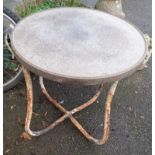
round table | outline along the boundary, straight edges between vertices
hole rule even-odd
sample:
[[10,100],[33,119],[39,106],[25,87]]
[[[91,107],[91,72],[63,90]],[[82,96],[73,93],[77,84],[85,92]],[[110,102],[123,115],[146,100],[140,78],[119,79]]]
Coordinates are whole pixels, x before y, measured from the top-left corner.
[[[114,94],[119,80],[132,74],[142,63],[146,54],[146,45],[142,34],[136,27],[121,19],[103,12],[93,10],[84,8],[57,8],[55,9],[51,9],[34,14],[25,18],[20,22],[18,23],[13,32],[11,38],[11,43],[15,53],[15,55],[19,61],[23,66],[23,70],[27,87],[27,96],[28,94],[27,103],[27,112],[25,124],[25,129],[31,136],[38,136],[48,131],[67,118],[69,118],[72,122],[81,132],[86,138],[98,144],[103,144],[107,141],[109,134],[110,114],[112,98]],[[96,94],[87,102],[78,107],[77,107],[70,111],[68,111],[48,94],[43,82],[43,77],[52,80],[63,83],[81,85],[88,85],[101,84]],[[46,128],[39,131],[33,131],[30,129],[30,125],[32,114],[33,100],[32,83],[29,71],[33,72],[40,77],[40,84],[43,92],[54,105],[65,114]],[[97,139],[91,136],[80,124],[73,116],[73,114],[80,111],[94,103],[100,94],[103,88],[103,83],[115,81],[112,85],[109,91],[105,105],[105,114],[103,135],[101,139]]]

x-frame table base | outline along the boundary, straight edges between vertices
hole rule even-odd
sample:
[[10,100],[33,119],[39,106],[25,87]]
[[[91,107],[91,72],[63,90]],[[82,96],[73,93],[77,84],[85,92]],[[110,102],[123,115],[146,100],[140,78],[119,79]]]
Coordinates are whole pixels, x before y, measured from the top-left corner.
[[30,73],[27,69],[23,67],[23,71],[25,79],[27,90],[27,110],[25,122],[25,130],[29,135],[34,136],[39,136],[47,132],[52,129],[67,118],[71,120],[71,121],[74,125],[88,140],[92,141],[97,144],[100,145],[104,144],[108,139],[109,135],[110,121],[110,116],[112,100],[116,90],[118,83],[118,81],[116,81],[112,84],[107,96],[107,98],[105,104],[103,108],[105,108],[104,121],[104,125],[103,134],[101,138],[102,139],[97,139],[91,136],[82,126],[74,117],[73,114],[74,114],[80,111],[93,104],[97,99],[101,93],[103,89],[103,82],[100,86],[98,90],[94,96],[89,100],[81,105],[69,111],[65,109],[65,108],[49,95],[44,85],[42,77],[39,77],[40,85],[43,93],[54,106],[64,113],[65,114],[48,126],[48,127],[38,131],[33,131],[30,129],[30,125],[33,111],[33,89],[31,77]]

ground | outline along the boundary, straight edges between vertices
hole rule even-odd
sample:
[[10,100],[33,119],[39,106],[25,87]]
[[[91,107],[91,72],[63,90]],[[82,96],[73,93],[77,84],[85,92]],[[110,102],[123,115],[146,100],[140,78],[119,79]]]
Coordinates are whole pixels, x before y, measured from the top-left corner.
[[[86,140],[72,124],[67,120],[46,134],[36,138],[34,137],[29,141],[25,141],[20,138],[20,136],[24,129],[24,121],[26,109],[25,84],[23,80],[18,86],[4,94],[4,154],[13,155],[111,155],[115,154],[120,155],[152,155],[151,147],[152,137],[151,125],[152,121],[151,117],[152,101],[152,69],[151,60],[150,60],[147,68],[141,71],[136,72],[131,76],[120,81],[118,88],[114,97],[112,108],[111,119],[110,136],[108,142],[104,145],[98,146]],[[96,90],[97,86],[89,87],[77,87],[62,85],[52,82],[46,81],[50,93],[60,101],[64,100],[64,105],[68,110],[74,107],[76,103],[80,103],[86,101],[89,97],[93,95]],[[134,1],[124,0],[123,6],[128,20],[136,25],[144,32],[150,35],[152,34],[151,19],[151,0],[132,0]],[[46,99],[41,93],[37,77],[34,76],[33,79],[35,92],[34,105],[34,112],[32,126],[33,129],[38,129],[53,121],[63,114],[50,105]],[[86,129],[95,136],[99,138],[102,133],[103,121],[103,104],[109,85],[107,83],[104,93],[100,97],[97,104],[92,106],[80,113],[76,114],[76,118],[84,125]],[[4,0],[4,5],[5,5],[14,10],[16,3],[20,0]],[[87,0],[86,3],[93,7],[94,2],[93,0],[89,1]]]

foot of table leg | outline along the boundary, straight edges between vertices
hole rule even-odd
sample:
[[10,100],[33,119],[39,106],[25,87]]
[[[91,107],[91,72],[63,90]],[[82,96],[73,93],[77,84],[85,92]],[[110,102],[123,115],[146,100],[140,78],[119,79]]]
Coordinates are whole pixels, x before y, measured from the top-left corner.
[[70,112],[70,117],[69,117],[71,121],[79,130],[87,139],[92,141],[99,145],[101,145],[105,143],[108,139],[109,135],[110,121],[110,116],[112,100],[114,94],[118,84],[118,81],[114,82],[111,87],[108,93],[107,99],[105,103],[105,109],[104,126],[103,135],[101,139],[97,139],[91,136],[82,126],[72,115],[77,112],[80,111],[94,103],[96,99],[97,99],[101,92],[103,88],[103,84],[101,85],[99,90],[94,97],[87,102],[78,107],[73,109],[74,110],[68,111],[54,99],[49,95],[45,87],[43,82],[43,78],[41,76],[40,78],[40,83],[42,90],[44,94],[53,105],[66,114],[69,114]]

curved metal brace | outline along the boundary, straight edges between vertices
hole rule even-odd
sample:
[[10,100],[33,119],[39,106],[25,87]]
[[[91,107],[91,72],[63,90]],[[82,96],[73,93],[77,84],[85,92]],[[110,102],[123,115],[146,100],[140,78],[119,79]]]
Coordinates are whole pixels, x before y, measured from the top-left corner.
[[101,145],[105,143],[108,139],[109,135],[110,121],[110,117],[111,107],[113,96],[115,93],[118,83],[118,81],[115,81],[112,85],[108,93],[107,99],[105,103],[105,110],[104,125],[103,134],[101,139],[97,139],[91,136],[81,125],[72,115],[76,112],[80,111],[90,105],[96,101],[89,103],[89,101],[78,107],[73,109],[74,110],[68,111],[55,100],[49,95],[45,87],[43,82],[43,78],[41,77],[39,77],[41,88],[44,94],[52,104],[56,106],[59,109],[66,114],[69,113],[71,113],[70,119],[71,121],[79,130],[87,139],[92,141],[99,145]]
[[109,136],[110,122],[110,117],[111,107],[113,96],[117,87],[118,83],[118,81],[117,81],[113,83],[108,93],[107,99],[105,103],[105,111],[104,122],[104,126],[103,133],[101,139],[97,139],[90,135],[80,124],[77,120],[72,117],[70,118],[72,122],[79,130],[88,140],[90,140],[99,145],[101,145],[106,144],[104,143],[108,140]]

